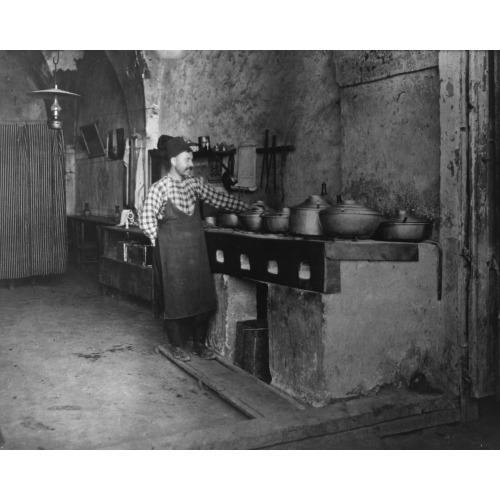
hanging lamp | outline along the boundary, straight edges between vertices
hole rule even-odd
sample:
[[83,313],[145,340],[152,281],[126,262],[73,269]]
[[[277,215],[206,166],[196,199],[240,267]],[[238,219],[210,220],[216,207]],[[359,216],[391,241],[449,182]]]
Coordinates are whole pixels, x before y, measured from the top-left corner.
[[62,90],[58,88],[56,79],[57,67],[59,60],[59,51],[57,51],[57,58],[52,59],[55,67],[54,72],[54,88],[50,89],[27,92],[28,95],[45,99],[54,99],[50,110],[51,112],[50,117],[47,123],[49,129],[59,130],[62,129],[62,121],[60,117],[61,108],[57,99],[73,99],[82,97],[78,94]]

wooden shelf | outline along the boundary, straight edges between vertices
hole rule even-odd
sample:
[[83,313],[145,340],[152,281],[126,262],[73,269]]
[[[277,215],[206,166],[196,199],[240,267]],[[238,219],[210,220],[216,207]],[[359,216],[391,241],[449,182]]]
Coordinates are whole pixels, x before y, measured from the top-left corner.
[[236,154],[236,149],[231,149],[233,150],[225,151],[219,151],[207,150],[197,151],[193,153],[193,158],[209,158],[224,157],[228,157]]
[[150,244],[150,240],[143,233],[139,228],[135,227],[126,228],[114,226],[112,227],[104,227],[101,229],[102,237],[102,251],[99,261],[99,283],[104,287],[110,287],[132,296],[140,298],[151,302],[153,298],[153,274],[152,267],[141,265],[137,263],[122,260],[118,258],[119,246],[120,242],[135,242],[146,246]]
[[153,295],[152,286],[153,288],[153,273],[152,268],[138,265],[119,260],[101,256],[100,261],[99,281],[101,285],[107,286],[128,294],[148,301],[152,301]]

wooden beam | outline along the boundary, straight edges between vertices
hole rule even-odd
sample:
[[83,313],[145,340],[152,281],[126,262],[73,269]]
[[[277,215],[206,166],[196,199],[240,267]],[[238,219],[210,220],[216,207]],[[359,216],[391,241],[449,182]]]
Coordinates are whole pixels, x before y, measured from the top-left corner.
[[492,204],[495,190],[493,176],[495,165],[490,155],[490,91],[491,93],[489,74],[490,68],[488,51],[471,51],[469,70],[469,123],[470,137],[469,144],[470,160],[469,179],[470,201],[470,218],[469,247],[471,254],[471,271],[469,305],[469,372],[472,384],[472,395],[478,398],[495,394],[495,377],[498,360],[496,349],[493,353],[497,331],[497,307],[496,272],[491,267],[496,251],[495,242],[490,229],[494,227],[494,210]]
[[456,368],[456,377],[461,399],[461,420],[466,421],[477,418],[477,405],[471,400],[468,382],[468,330],[467,319],[468,311],[467,288],[469,282],[468,249],[467,236],[469,229],[468,192],[468,152],[469,136],[468,111],[468,89],[469,55],[467,51],[440,51],[439,56],[440,88],[440,119],[441,141],[440,176],[440,240],[443,250],[443,294],[442,301],[445,335],[451,345],[456,345],[453,355]]

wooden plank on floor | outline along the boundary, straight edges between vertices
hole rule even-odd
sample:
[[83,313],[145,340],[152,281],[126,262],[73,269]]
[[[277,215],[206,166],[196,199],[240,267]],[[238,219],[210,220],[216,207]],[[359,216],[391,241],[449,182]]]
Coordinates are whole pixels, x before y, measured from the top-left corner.
[[395,435],[433,427],[460,422],[460,409],[435,411],[392,421],[378,423],[378,424],[347,431],[317,436],[264,447],[261,449],[329,449],[333,450],[350,449],[385,449],[385,446],[382,438]]
[[171,361],[214,391],[222,398],[250,418],[260,418],[265,417],[270,418],[275,415],[297,410],[296,406],[287,399],[282,397],[275,391],[267,387],[254,377],[247,373],[229,366],[216,360],[207,361],[192,355],[190,362],[177,361],[165,346],[158,346],[158,351]]
[[435,411],[418,415],[411,416],[401,419],[380,423],[374,426],[374,431],[381,437],[385,437],[410,432],[421,429],[460,422],[460,408],[439,411]]
[[[408,417],[421,416],[420,424],[416,418],[411,427],[424,426],[435,418],[430,413],[443,411],[440,420],[441,424],[456,423],[459,417],[457,397],[437,394],[431,395],[415,394],[405,390],[398,390],[390,394],[379,394],[345,402],[338,402],[322,408],[312,408],[292,411],[275,418],[256,418],[228,425],[197,429],[181,434],[154,437],[110,445],[105,448],[112,449],[261,449],[291,443],[312,439],[331,439],[333,443],[338,435],[340,440],[348,431],[350,437],[365,437],[372,433],[376,435],[375,426],[388,422],[394,431],[396,421]],[[383,432],[389,432],[387,427]]]

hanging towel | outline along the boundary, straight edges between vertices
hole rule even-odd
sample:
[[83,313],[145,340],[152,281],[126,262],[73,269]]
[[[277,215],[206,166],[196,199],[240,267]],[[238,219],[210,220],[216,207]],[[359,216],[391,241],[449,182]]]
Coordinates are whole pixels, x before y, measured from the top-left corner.
[[236,190],[241,189],[241,190],[254,191],[257,189],[256,172],[256,145],[253,143],[246,143],[240,145],[238,149],[236,172],[236,176],[239,182],[232,188]]
[[135,194],[135,200],[134,204],[137,209],[142,208],[146,193],[145,192],[146,172],[145,149],[143,145],[138,144],[136,148],[137,159],[136,164],[137,168],[136,169]]

